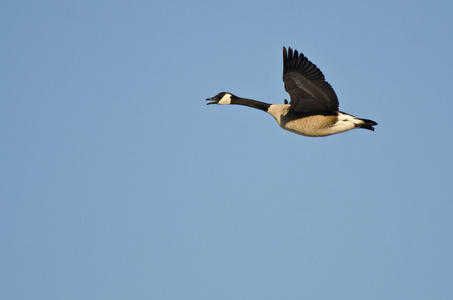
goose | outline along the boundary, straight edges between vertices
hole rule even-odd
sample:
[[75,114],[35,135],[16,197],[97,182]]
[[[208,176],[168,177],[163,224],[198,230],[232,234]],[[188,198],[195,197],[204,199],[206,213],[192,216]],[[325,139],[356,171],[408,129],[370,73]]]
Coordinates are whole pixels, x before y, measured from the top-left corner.
[[359,118],[352,115],[339,111],[339,104],[337,96],[331,85],[327,82],[321,70],[301,53],[288,47],[288,50],[283,46],[283,79],[285,90],[290,96],[290,103],[285,99],[283,104],[270,104],[255,100],[239,97],[229,92],[222,92],[213,97],[207,99],[208,104],[228,105],[233,104],[246,106],[265,111],[273,117],[281,128],[300,135],[310,137],[323,137],[348,131],[357,128],[361,128],[374,131],[374,126],[378,124],[372,120]]

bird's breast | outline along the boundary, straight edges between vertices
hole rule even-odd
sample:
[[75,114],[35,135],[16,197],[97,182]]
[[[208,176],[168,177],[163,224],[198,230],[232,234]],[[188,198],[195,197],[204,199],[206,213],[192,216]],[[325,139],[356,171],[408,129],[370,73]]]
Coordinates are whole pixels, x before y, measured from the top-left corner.
[[310,113],[298,112],[290,109],[290,105],[272,105],[267,112],[272,115],[280,126],[282,128],[291,132],[305,136],[315,137],[326,136],[352,129],[353,128],[340,128],[336,125],[339,119],[337,112]]

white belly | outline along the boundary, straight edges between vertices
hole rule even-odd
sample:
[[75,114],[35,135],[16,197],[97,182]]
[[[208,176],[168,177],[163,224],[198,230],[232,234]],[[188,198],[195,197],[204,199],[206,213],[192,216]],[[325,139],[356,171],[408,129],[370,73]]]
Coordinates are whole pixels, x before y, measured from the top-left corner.
[[305,113],[297,113],[289,110],[290,106],[288,105],[271,105],[268,111],[282,128],[291,132],[305,136],[314,137],[319,137],[331,135],[347,131],[354,129],[359,124],[363,123],[362,121],[355,117],[338,111],[338,115],[312,115]]

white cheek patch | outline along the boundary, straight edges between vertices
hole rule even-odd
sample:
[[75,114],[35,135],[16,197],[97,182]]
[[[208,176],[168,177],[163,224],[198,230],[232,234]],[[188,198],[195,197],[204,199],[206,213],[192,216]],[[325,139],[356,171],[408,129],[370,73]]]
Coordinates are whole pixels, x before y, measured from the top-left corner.
[[226,93],[220,100],[218,103],[219,104],[223,105],[227,105],[231,104],[231,94]]

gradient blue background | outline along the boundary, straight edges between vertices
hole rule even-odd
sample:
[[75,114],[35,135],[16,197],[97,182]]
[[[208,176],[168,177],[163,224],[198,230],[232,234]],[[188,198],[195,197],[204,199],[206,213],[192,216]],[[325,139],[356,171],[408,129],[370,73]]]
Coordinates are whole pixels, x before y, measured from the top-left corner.
[[[0,156],[0,299],[453,299],[453,152],[452,131],[453,28],[452,1],[270,1],[3,1],[0,7]],[[379,122],[375,132],[357,130],[325,138],[307,138],[281,130],[271,116],[260,111],[238,106],[205,106],[205,99],[223,91],[271,103],[282,103],[288,96],[283,88],[281,46],[293,46],[320,67],[338,94],[342,111]]]

